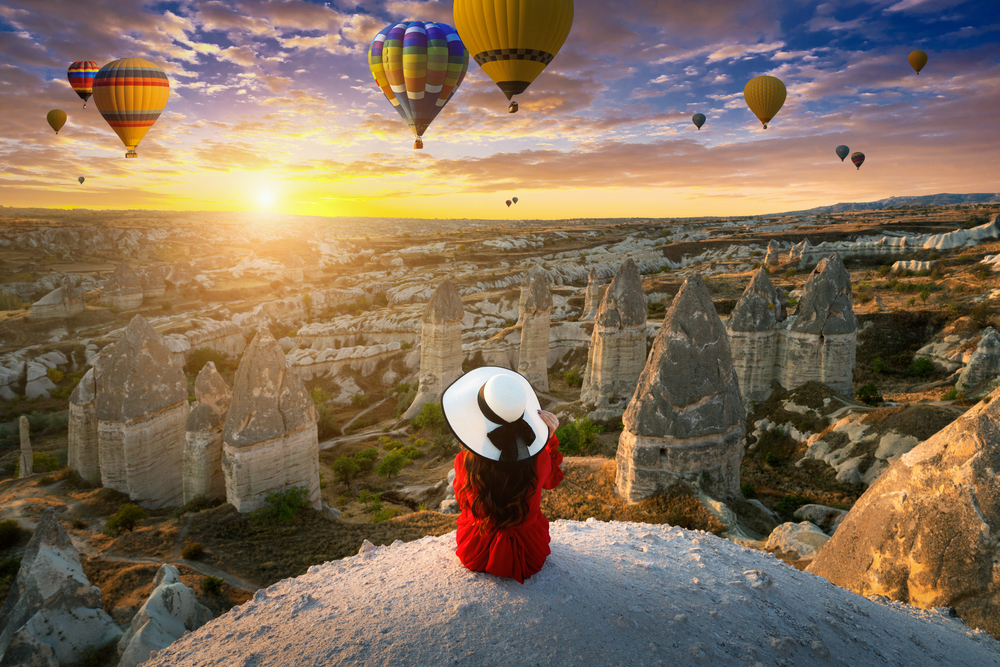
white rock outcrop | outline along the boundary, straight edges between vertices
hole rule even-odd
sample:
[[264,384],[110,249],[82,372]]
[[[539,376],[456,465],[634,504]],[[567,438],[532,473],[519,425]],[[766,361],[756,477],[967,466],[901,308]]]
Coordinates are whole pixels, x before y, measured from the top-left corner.
[[69,398],[67,451],[68,465],[84,479],[93,484],[97,483],[101,480],[99,451],[98,422],[96,415],[96,400],[97,388],[95,378],[95,368],[89,368],[74,390]]
[[185,426],[185,442],[183,462],[183,500],[185,504],[199,496],[210,499],[220,499],[226,496],[225,481],[221,468],[222,448],[222,427],[231,402],[231,394],[228,386],[211,361],[204,365],[196,378],[195,389],[197,403],[188,415]]
[[419,382],[417,392],[413,402],[403,416],[407,419],[416,418],[424,404],[439,401],[443,390],[462,374],[462,324],[464,309],[460,296],[450,280],[445,280],[436,289],[425,307],[422,318]]
[[831,538],[819,528],[809,521],[802,521],[798,523],[784,523],[776,527],[767,538],[766,549],[770,551],[780,551],[801,561],[812,561],[826,542]]
[[550,329],[553,300],[545,278],[535,278],[529,285],[524,303],[521,309],[522,315],[520,345],[517,371],[526,378],[536,391],[545,393],[549,391],[548,374],[548,360]]
[[141,280],[127,263],[122,260],[102,290],[100,299],[103,306],[120,310],[131,310],[139,307],[143,303],[144,292]]
[[74,280],[70,278],[63,279],[61,286],[54,290],[38,301],[32,304],[28,316],[31,320],[54,319],[67,318],[82,312],[86,307],[82,291],[77,287]]
[[961,373],[955,386],[956,390],[971,398],[995,387],[995,383],[1000,382],[1000,334],[991,327],[986,327],[975,349]]

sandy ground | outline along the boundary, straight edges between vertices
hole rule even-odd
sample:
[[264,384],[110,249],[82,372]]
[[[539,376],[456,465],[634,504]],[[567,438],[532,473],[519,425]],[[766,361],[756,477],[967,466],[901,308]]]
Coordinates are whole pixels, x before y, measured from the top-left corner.
[[861,597],[785,565],[774,558],[698,531],[636,523],[558,521],[552,524],[552,554],[544,568],[524,584],[464,570],[454,555],[455,533],[366,551],[356,557],[312,567],[304,576],[279,582],[256,593],[253,600],[175,642],[145,664],[151,667],[217,665],[647,665],[812,665],[975,666],[1000,665],[1000,642],[944,613]]

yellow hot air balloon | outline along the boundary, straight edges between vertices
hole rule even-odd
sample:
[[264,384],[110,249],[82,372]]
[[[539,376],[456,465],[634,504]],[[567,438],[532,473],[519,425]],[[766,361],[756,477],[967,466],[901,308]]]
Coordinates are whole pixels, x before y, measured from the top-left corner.
[[59,130],[63,127],[67,119],[67,114],[61,110],[56,109],[48,111],[47,115],[47,121],[51,128],[58,134]]
[[[565,41],[572,25],[574,13],[573,0],[455,0],[453,9],[455,25],[462,40],[476,61],[505,94],[508,100],[524,91],[554,58]],[[516,102],[512,102],[509,112],[517,112]]]
[[763,129],[767,129],[767,124],[780,110],[786,98],[787,93],[786,88],[782,81],[773,76],[756,76],[745,85],[744,95],[747,105],[763,124]]
[[169,84],[166,74],[154,64],[141,58],[123,58],[104,65],[98,72],[93,83],[93,99],[103,117],[118,135],[127,149],[126,158],[137,158],[135,149],[163,111],[169,96]]
[[928,58],[927,54],[921,50],[914,50],[908,56],[908,61],[918,75],[925,65],[926,65]]

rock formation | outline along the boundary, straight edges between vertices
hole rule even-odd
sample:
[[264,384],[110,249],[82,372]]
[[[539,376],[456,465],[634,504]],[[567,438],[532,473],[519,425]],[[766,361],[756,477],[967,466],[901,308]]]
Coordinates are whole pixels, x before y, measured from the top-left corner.
[[686,280],[674,299],[654,342],[653,348],[623,419],[624,429],[619,440],[616,480],[619,493],[630,502],[642,500],[683,479],[696,483],[708,495],[723,499],[740,497],[739,485],[740,465],[743,454],[746,416],[732,359],[728,337],[701,276],[696,273]]
[[852,392],[852,381],[856,350],[857,322],[854,312],[850,275],[837,254],[832,254],[817,265],[806,282],[803,295],[794,314],[786,320],[787,325],[781,333],[782,340],[776,357],[775,377],[786,390],[814,380],[824,383],[833,390],[849,396]]
[[537,279],[542,279],[547,286],[551,281],[549,275],[541,265],[535,263],[526,273],[521,286],[518,308],[518,318],[517,323],[520,324],[523,320],[525,309],[525,305],[532,282]]
[[601,300],[599,295],[601,284],[597,270],[591,269],[588,274],[588,281],[585,294],[585,301],[580,321],[593,321],[596,316]]
[[103,485],[127,494],[141,506],[152,509],[182,505],[182,478],[185,437],[184,426],[188,413],[187,382],[182,370],[171,363],[171,354],[162,337],[141,316],[135,315],[96,379],[97,391],[98,446]]
[[991,327],[986,327],[975,351],[962,371],[955,386],[956,391],[964,394],[970,398],[992,388],[990,384],[1000,379],[1000,334]]
[[543,279],[535,279],[531,283],[524,303],[518,365],[517,371],[525,377],[536,391],[549,392],[547,360],[549,348],[550,324],[553,301],[547,282]]
[[19,417],[20,453],[19,464],[19,477],[23,478],[33,474],[33,454],[30,442],[30,437],[29,433],[30,429],[28,418],[23,415]]
[[624,411],[625,403],[632,395],[646,362],[647,344],[646,332],[647,304],[637,266],[630,258],[619,269],[605,293],[596,316],[581,393],[581,401],[592,410],[591,419],[617,418]]
[[68,423],[68,465],[87,481],[97,483],[101,479],[99,454],[98,421],[96,415],[96,393],[95,368],[90,368],[74,389],[69,400]]
[[766,399],[770,394],[779,339],[777,325],[785,319],[784,307],[775,288],[762,268],[755,271],[748,286],[737,303],[727,323],[733,360],[745,404]]
[[236,375],[231,404],[224,423],[222,465],[225,478],[226,498],[239,512],[249,512],[262,507],[268,494],[295,486],[305,486],[307,503],[315,509],[320,510],[320,494],[318,461],[317,418],[313,402],[300,379],[288,370],[283,352],[271,334],[264,328],[257,335],[243,356]]
[[205,607],[197,602],[195,592],[181,582],[178,568],[168,564],[162,564],[153,581],[151,594],[133,618],[127,631],[118,642],[119,667],[135,667],[149,659],[152,652],[164,649],[187,632],[194,631],[213,618],[212,613]]
[[33,320],[66,318],[82,312],[86,307],[83,294],[71,278],[65,278],[60,286],[32,305],[28,317]]
[[119,310],[131,310],[139,307],[143,301],[143,287],[139,278],[127,263],[122,260],[104,287],[101,293],[101,305]]
[[820,528],[809,521],[803,521],[799,523],[787,522],[776,527],[768,537],[765,548],[769,551],[779,551],[800,561],[813,561],[820,550],[830,538]]
[[165,292],[166,286],[161,270],[157,269],[147,269],[139,272],[140,281],[143,291],[143,295],[145,299],[156,298],[163,296]]
[[403,416],[408,419],[416,417],[424,404],[439,401],[443,390],[462,374],[462,320],[464,316],[464,308],[459,294],[450,280],[445,280],[438,287],[425,307],[422,318],[419,383],[415,399]]
[[861,595],[882,595],[924,608],[954,607],[966,623],[1000,637],[1000,544],[995,537],[1000,531],[1000,498],[996,473],[1000,465],[1000,389],[996,390],[957,420],[903,456],[864,493],[808,570]]
[[1,665],[76,665],[86,647],[100,649],[120,637],[121,632],[110,616],[102,609],[100,589],[90,585],[84,573],[77,553],[67,533],[57,520],[53,508],[43,512],[23,555],[18,573],[0,613],[0,661]]
[[226,497],[225,482],[221,467],[222,445],[222,427],[231,402],[230,390],[212,362],[207,362],[198,375],[195,384],[195,391],[198,403],[189,414],[185,425],[186,439],[184,452],[183,489],[183,502],[188,502],[199,496],[212,499]]
[[768,244],[765,259],[765,264],[768,266],[774,266],[780,263],[780,256],[781,248],[779,243],[772,239]]
[[304,278],[304,270],[305,264],[301,257],[294,253],[290,253],[284,260],[284,269],[282,272],[283,277],[294,282],[302,282]]

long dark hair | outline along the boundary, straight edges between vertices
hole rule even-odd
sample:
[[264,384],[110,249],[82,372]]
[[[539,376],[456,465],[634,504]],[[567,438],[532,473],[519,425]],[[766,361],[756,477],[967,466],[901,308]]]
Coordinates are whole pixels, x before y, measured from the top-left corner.
[[487,524],[496,529],[511,527],[521,524],[528,516],[530,499],[537,487],[538,480],[534,458],[526,465],[494,461],[481,456],[471,451],[466,451],[464,459],[466,478],[462,491],[468,491],[472,499],[470,511],[477,520],[481,532],[486,532]]

